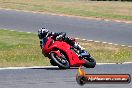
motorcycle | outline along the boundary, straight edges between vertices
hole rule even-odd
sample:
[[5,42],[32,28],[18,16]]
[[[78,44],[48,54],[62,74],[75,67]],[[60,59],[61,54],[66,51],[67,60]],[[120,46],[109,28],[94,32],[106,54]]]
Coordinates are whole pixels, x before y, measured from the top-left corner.
[[42,52],[44,56],[49,58],[50,60],[51,65],[56,66],[57,66],[62,69],[67,69],[71,67],[75,67],[84,66],[88,68],[94,68],[96,64],[96,61],[95,60],[87,51],[83,50],[82,54],[81,52],[81,56],[80,58],[79,53],[77,49],[75,49],[67,43],[63,41],[59,40],[56,40],[56,42],[53,38],[53,36],[49,36],[51,37],[48,37],[46,43],[42,48]]

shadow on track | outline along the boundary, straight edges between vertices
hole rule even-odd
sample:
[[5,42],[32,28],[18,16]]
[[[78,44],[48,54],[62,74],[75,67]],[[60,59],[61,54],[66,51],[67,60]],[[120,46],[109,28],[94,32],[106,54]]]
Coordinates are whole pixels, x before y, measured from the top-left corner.
[[39,69],[52,70],[65,70],[74,69],[78,69],[78,67],[72,67],[68,69],[61,69],[55,66],[56,67],[41,67],[29,68],[32,69]]

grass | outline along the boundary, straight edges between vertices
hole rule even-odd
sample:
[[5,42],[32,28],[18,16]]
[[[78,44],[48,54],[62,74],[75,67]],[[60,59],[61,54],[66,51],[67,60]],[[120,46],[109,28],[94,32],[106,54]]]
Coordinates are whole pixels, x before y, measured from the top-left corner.
[[97,1],[79,0],[0,0],[0,7],[3,8],[8,8],[12,9],[25,10],[41,12],[48,12],[60,14],[77,15],[75,16],[91,17],[104,18],[111,19],[128,20],[132,20],[132,2],[123,2],[117,1],[119,2],[111,1]]
[[23,32],[19,32],[13,31],[13,32],[6,30],[0,30],[0,67],[15,66],[32,66],[36,65],[38,66],[45,65],[49,65],[48,59],[44,57],[41,53],[41,50],[39,46],[39,41],[36,34],[28,34]]
[[[39,46],[39,40],[37,36],[37,34],[30,33],[30,34],[24,32],[20,32],[14,31],[4,30],[0,29],[0,67],[17,66],[39,66],[50,65],[48,58],[46,58],[42,55],[41,50]],[[81,40],[78,40],[80,44],[96,58],[97,62],[123,62],[132,61],[132,48],[117,46],[110,45],[98,43],[85,41]]]
[[106,44],[93,42],[83,41],[85,40],[79,40],[79,41],[82,47],[83,46],[88,52],[89,50],[90,54],[94,56],[97,62],[101,62],[102,64],[102,62],[107,63],[116,63],[131,62],[132,60],[132,48],[127,47],[123,47],[119,45],[118,46]]

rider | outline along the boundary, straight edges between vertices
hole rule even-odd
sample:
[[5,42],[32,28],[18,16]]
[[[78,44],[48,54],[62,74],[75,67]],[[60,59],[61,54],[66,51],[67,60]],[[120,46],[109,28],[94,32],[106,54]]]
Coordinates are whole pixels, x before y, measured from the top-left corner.
[[38,30],[38,36],[40,40],[40,44],[41,50],[42,48],[45,44],[49,36],[53,36],[54,40],[62,40],[71,45],[72,46],[74,46],[72,47],[76,49],[79,50],[79,53],[83,52],[82,51],[82,47],[75,41],[76,40],[69,37],[66,37],[66,33],[64,32],[57,32],[59,33],[55,32],[51,32],[47,29],[46,28],[42,28]]

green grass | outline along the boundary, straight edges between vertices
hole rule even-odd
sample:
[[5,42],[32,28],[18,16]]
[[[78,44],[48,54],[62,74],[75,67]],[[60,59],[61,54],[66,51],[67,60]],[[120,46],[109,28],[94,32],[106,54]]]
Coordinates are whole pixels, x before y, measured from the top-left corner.
[[119,2],[111,1],[100,1],[102,2],[95,1],[77,0],[0,0],[0,7],[2,8],[6,8],[22,10],[26,10],[40,12],[48,12],[60,14],[73,15],[87,17],[93,17],[104,18],[111,19],[128,20],[132,20],[132,2],[123,2],[117,1]]
[[89,42],[81,40],[79,40],[79,41],[81,45],[82,46],[88,51],[89,51],[91,55],[92,55],[96,58],[97,62],[102,62],[106,63],[104,62],[108,63],[106,62],[111,63],[120,63],[132,61],[132,48],[124,47],[120,46],[120,45],[118,46],[106,44],[101,43]]
[[[46,58],[42,55],[41,50],[39,46],[39,40],[37,36],[37,34],[30,33],[30,34],[23,32],[12,31],[6,30],[2,30],[1,28],[0,33],[0,67],[15,66],[39,66],[50,65],[48,58]],[[80,40],[78,40],[81,45],[87,50],[96,58],[97,62],[123,62],[132,61],[132,48],[117,46],[110,45],[99,43],[91,42]]]
[[41,50],[39,46],[39,41],[36,34],[28,34],[23,32],[19,32],[13,31],[13,32],[6,30],[0,30],[0,67],[13,66],[36,66],[34,65],[40,66],[45,65],[49,65],[48,59],[44,57],[41,53]]

